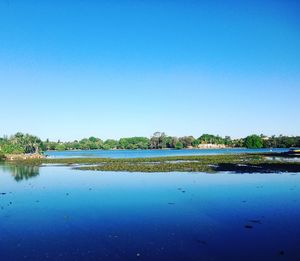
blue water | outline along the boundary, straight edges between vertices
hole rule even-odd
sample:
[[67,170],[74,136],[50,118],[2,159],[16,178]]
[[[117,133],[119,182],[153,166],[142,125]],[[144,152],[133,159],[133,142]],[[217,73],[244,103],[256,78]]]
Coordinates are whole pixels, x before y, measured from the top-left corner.
[[227,260],[235,261],[248,260],[300,260],[300,174],[239,174],[171,173],[133,173],[99,172],[73,170],[67,167],[52,166],[38,167],[15,167],[9,166],[0,166],[0,194],[0,207],[0,260],[144,260],[148,261],[159,260]]
[[[163,150],[95,150],[61,151],[47,151],[45,154],[50,157],[60,158],[79,157],[90,157],[113,158],[139,158],[150,157],[173,156],[182,156],[187,155],[185,156],[196,155],[209,155],[224,154],[247,153],[257,153],[270,152],[270,149],[255,149],[235,148],[230,149],[204,149],[174,150],[167,149]],[[276,148],[271,150],[274,152],[285,152],[289,149],[280,149]]]

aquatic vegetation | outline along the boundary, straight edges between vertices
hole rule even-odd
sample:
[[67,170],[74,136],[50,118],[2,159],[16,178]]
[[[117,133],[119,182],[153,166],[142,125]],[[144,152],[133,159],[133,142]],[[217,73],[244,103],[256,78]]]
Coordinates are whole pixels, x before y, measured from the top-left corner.
[[244,154],[192,156],[179,156],[165,157],[143,158],[125,158],[121,159],[109,158],[63,158],[59,159],[55,158],[33,159],[19,160],[12,162],[15,164],[38,166],[45,164],[50,164],[69,165],[76,169],[84,170],[107,171],[147,172],[204,172],[213,173],[223,171],[227,171],[239,173],[263,173],[286,172],[300,172],[300,162],[283,162],[280,158],[285,157],[285,154],[276,154],[279,160],[269,161],[269,154],[258,154]]

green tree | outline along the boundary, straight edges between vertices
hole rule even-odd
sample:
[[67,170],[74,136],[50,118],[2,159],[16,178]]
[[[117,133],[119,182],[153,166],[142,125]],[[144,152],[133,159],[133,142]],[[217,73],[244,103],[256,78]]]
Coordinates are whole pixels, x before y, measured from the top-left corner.
[[183,149],[184,147],[183,143],[178,141],[175,146],[175,149]]
[[175,148],[177,141],[178,143],[178,138],[176,137],[167,136],[165,140],[166,142],[166,147],[169,148]]
[[224,138],[221,137],[217,135],[217,136],[209,134],[203,134],[202,136],[198,138],[199,142],[199,144],[223,144],[225,143]]
[[56,145],[55,150],[62,151],[66,150],[66,146],[62,143],[60,143]]
[[39,153],[43,146],[41,139],[36,136],[31,135],[27,134],[26,134],[24,138],[25,138],[25,142],[24,140],[25,146],[25,153]]
[[263,141],[261,137],[257,135],[251,135],[246,137],[244,143],[245,147],[250,148],[262,148],[263,146]]
[[107,147],[109,149],[113,149],[117,148],[118,144],[119,143],[115,140],[111,139],[107,139],[104,143],[103,147],[104,146]]
[[183,136],[185,137],[180,137],[179,140],[183,145],[184,148],[187,148],[192,146],[195,139],[193,136]]
[[198,147],[199,143],[200,145],[200,140],[199,139],[195,139],[192,143],[193,148],[194,147]]
[[166,148],[167,138],[167,137],[164,132],[155,132],[151,138],[150,141],[150,148],[153,149],[159,149]]
[[44,150],[46,148],[45,147],[42,141],[38,137],[31,135],[18,132],[14,135],[13,135],[9,138],[10,139],[6,138],[1,139],[1,141],[0,148],[3,153],[8,154],[13,154],[32,153],[39,153],[39,152]]
[[121,149],[148,149],[149,147],[149,139],[145,137],[131,137],[129,138],[121,138],[118,143],[118,148]]
[[89,141],[94,143],[97,142],[98,139],[97,138],[92,136],[93,137],[89,137]]

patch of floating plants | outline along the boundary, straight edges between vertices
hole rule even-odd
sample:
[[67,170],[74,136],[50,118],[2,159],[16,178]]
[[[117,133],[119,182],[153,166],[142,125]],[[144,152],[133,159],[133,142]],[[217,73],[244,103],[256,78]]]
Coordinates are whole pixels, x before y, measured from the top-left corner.
[[31,166],[44,166],[50,164],[54,164],[57,166],[72,166],[76,169],[84,170],[107,171],[145,172],[205,172],[212,173],[221,172],[244,173],[269,173],[300,172],[300,158],[295,157],[291,158],[281,153],[274,153],[270,154],[266,153],[257,153],[255,154],[241,154],[219,155],[180,156],[148,158],[126,158],[121,159],[109,158],[55,158],[33,159],[20,160],[8,163],[11,164],[15,164]]

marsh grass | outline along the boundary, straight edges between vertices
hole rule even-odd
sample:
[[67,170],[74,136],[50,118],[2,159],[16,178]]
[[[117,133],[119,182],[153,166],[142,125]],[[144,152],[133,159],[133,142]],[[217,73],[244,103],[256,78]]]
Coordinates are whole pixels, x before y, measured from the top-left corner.
[[[269,154],[232,154],[230,155],[181,156],[144,158],[124,158],[120,159],[106,158],[66,158],[60,159],[54,158],[34,159],[18,160],[13,162],[13,164],[29,165],[34,166],[41,166],[45,164],[54,164],[58,165],[71,166],[75,169],[84,170],[107,171],[147,172],[204,172],[213,173],[221,171],[230,171],[240,173],[251,173],[258,172],[262,173],[285,172],[300,172],[300,162],[283,162],[279,160],[269,160]],[[279,157],[284,157],[284,154],[275,154]]]

